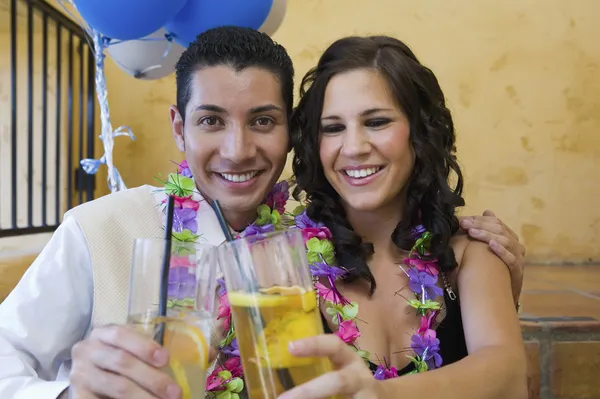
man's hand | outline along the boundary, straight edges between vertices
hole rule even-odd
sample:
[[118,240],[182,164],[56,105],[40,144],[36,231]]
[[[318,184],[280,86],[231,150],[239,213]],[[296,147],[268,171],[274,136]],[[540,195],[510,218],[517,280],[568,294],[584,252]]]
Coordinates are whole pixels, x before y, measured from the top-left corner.
[[181,399],[181,389],[167,374],[159,369],[167,365],[169,355],[167,351],[151,339],[126,326],[111,325],[94,329],[89,338],[76,344],[72,350],[73,365],[70,376],[70,389],[72,396],[76,399],[106,398],[121,399]]
[[518,302],[522,288],[525,260],[526,249],[519,241],[517,234],[507,226],[490,210],[486,210],[482,216],[467,216],[459,218],[460,226],[462,230],[468,233],[471,238],[488,243],[491,250],[508,266],[511,277],[511,284],[514,298],[516,304]]

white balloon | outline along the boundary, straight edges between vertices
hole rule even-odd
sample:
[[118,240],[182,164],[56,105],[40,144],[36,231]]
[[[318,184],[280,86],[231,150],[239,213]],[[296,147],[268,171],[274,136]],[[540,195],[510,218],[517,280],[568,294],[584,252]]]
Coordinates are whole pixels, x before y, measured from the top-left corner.
[[176,63],[185,49],[174,41],[169,42],[165,36],[166,30],[162,28],[145,38],[156,40],[131,40],[109,45],[106,50],[116,64],[127,73],[135,78],[147,80],[159,79],[168,75],[174,72]]
[[258,30],[265,33],[270,36],[274,34],[281,25],[283,21],[286,12],[287,4],[287,0],[274,0],[270,11],[266,19]]

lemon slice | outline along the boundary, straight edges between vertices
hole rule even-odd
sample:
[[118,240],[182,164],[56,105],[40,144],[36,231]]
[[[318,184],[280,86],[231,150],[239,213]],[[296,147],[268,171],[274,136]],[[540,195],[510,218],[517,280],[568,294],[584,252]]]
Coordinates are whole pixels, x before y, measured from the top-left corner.
[[256,352],[263,366],[278,368],[287,368],[308,365],[312,364],[315,359],[296,357],[289,352],[288,347],[289,342],[308,337],[317,335],[322,332],[314,313],[306,313],[302,311],[286,313],[283,317],[272,319],[265,327],[257,339],[256,348]]
[[242,307],[254,307],[258,308],[273,307],[280,307],[301,308],[306,312],[313,310],[317,304],[317,300],[314,291],[310,290],[308,291],[301,287],[297,286],[287,287],[275,286],[273,287],[261,289],[259,294],[251,294],[236,292],[231,292],[227,295],[231,306]]
[[169,367],[170,367],[176,382],[182,390],[182,399],[191,399],[191,391],[185,370],[180,362],[176,358],[171,358],[169,362]]
[[272,286],[274,287],[264,288],[260,289],[260,292],[269,295],[298,295],[305,294],[306,290],[299,286],[293,286],[289,287],[281,286]]
[[208,346],[206,338],[199,328],[184,321],[179,321],[167,320],[166,325],[164,340],[165,347],[169,350],[170,356],[182,364],[188,364],[199,365],[205,368],[208,368]]
[[[185,370],[184,365],[200,365],[205,371],[208,367],[208,345],[203,333],[198,327],[191,325],[183,320],[179,321],[177,320],[167,319],[164,337],[164,345],[169,351],[170,356],[169,365],[176,383],[182,388],[182,399],[190,399],[191,393],[189,382]],[[160,318],[155,323],[161,323]]]

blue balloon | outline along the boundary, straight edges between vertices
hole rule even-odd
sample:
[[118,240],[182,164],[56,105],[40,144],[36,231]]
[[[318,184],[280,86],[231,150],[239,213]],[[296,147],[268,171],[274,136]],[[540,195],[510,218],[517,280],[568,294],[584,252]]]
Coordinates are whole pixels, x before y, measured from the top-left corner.
[[127,40],[139,39],[148,35],[163,27],[165,23],[178,14],[185,5],[187,0],[74,0],[74,4],[82,17],[91,27],[105,36],[112,39]]
[[266,19],[272,7],[273,0],[189,0],[183,8],[176,16],[165,25],[166,30],[170,33],[174,35],[175,40],[181,45],[186,47],[196,39],[197,35],[209,29],[221,26],[234,26],[251,28],[258,30]]

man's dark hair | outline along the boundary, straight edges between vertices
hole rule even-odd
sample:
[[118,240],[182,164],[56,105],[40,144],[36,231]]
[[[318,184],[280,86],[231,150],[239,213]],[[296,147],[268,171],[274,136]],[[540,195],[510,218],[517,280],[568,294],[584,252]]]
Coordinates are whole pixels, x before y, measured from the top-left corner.
[[182,117],[185,118],[185,111],[191,95],[191,82],[194,73],[201,68],[224,65],[239,71],[249,67],[258,67],[269,71],[275,75],[280,82],[283,99],[285,103],[288,117],[291,117],[293,104],[293,83],[294,71],[292,61],[284,47],[276,43],[266,34],[248,28],[225,26],[208,30],[198,35],[195,41],[184,51],[176,65],[177,106]]

